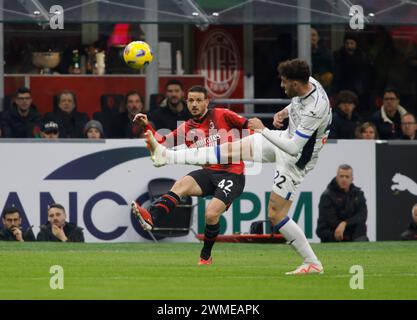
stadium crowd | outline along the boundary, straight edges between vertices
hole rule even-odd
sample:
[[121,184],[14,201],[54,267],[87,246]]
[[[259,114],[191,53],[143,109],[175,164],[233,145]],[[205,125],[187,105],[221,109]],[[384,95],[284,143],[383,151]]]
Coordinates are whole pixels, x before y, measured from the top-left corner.
[[[413,50],[413,46],[401,48],[388,32],[382,28],[376,34],[375,41],[367,45],[366,50],[360,46],[367,42],[356,33],[346,31],[341,48],[331,53],[316,28],[311,28],[312,74],[323,86],[330,97],[333,109],[333,122],[329,138],[338,139],[380,139],[384,140],[399,139],[416,140],[417,92],[417,50]],[[140,92],[132,91],[122,95],[109,97],[103,92],[100,106],[90,106],[92,119],[85,113],[77,110],[77,98],[75,93],[68,90],[56,92],[52,104],[52,110],[44,114],[40,114],[36,105],[32,98],[31,90],[25,87],[19,88],[13,98],[5,100],[0,117],[0,137],[13,138],[98,138],[143,138],[144,134],[143,130],[131,121],[137,113],[147,113],[156,130],[163,129],[175,130],[179,123],[189,119],[190,115],[184,99],[185,88],[180,81],[174,79],[165,83],[165,92],[150,97],[150,106],[145,106],[145,100]],[[114,103],[110,107],[106,104],[106,99],[111,99]],[[98,131],[94,134],[88,134],[88,131]],[[282,107],[275,107],[274,113]]]

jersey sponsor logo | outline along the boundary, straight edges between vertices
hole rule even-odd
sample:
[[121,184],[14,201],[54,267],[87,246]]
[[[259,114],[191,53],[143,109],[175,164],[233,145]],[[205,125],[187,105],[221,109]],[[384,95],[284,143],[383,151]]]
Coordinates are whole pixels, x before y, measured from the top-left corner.
[[223,31],[216,30],[208,34],[199,51],[198,67],[200,74],[205,75],[205,85],[211,95],[217,98],[224,98],[230,96],[235,89],[239,81],[241,71],[239,67],[241,64],[241,60],[238,47],[234,39],[227,33]]
[[192,148],[197,148],[205,146],[213,146],[217,144],[217,140],[218,140],[222,137],[218,134],[214,134],[216,135],[212,135],[204,139],[201,139],[197,141],[190,146]]

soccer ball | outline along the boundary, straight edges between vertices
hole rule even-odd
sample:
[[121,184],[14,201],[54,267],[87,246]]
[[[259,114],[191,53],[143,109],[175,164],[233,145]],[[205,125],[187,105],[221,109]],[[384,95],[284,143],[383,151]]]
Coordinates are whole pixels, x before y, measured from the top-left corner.
[[133,41],[126,46],[123,53],[123,57],[126,64],[130,67],[136,69],[140,69],[146,66],[153,61],[153,53],[151,48],[146,42],[140,41]]

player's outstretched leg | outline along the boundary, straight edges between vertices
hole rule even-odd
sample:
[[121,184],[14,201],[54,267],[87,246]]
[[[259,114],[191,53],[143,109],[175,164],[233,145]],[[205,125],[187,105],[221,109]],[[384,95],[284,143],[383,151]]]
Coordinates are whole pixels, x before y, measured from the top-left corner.
[[323,274],[324,272],[321,262],[318,259],[311,247],[304,233],[298,225],[291,219],[287,215],[293,201],[286,200],[275,193],[271,192],[270,200],[268,208],[268,216],[275,230],[278,230],[285,238],[288,244],[290,244],[303,259],[303,263],[294,270],[286,273],[287,275]]
[[230,143],[225,143],[220,145],[207,147],[195,148],[190,148],[175,150],[171,150],[159,144],[153,135],[151,131],[146,131],[146,141],[147,147],[151,154],[151,159],[154,163],[154,166],[159,167],[168,164],[187,164],[194,165],[217,164],[238,163],[242,160],[249,161],[253,161],[252,149],[253,141],[253,137],[251,136],[246,137],[241,140]]

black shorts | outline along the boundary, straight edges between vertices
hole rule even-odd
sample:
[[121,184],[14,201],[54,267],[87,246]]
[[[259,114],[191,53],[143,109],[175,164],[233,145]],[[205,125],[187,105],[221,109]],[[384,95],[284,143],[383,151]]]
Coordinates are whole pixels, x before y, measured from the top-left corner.
[[189,173],[188,176],[191,176],[197,183],[200,187],[203,193],[202,197],[211,195],[218,199],[222,201],[226,204],[227,208],[231,205],[234,199],[240,196],[244,189],[245,183],[245,174],[238,174],[222,171],[218,171],[206,169],[199,169],[201,170],[196,170]]

